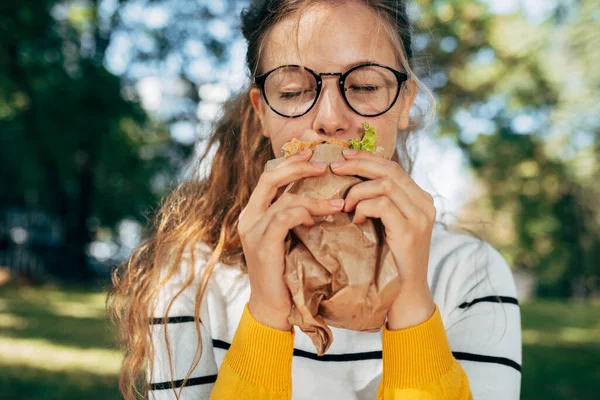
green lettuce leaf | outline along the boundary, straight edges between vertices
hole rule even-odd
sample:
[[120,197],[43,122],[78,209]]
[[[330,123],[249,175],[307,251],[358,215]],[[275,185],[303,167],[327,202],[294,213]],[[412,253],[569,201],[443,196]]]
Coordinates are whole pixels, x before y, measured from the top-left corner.
[[378,140],[376,133],[375,128],[371,126],[368,122],[364,122],[363,125],[365,132],[364,136],[361,141],[354,139],[350,139],[350,148],[352,149],[363,150],[367,151],[374,152],[375,148],[375,144]]

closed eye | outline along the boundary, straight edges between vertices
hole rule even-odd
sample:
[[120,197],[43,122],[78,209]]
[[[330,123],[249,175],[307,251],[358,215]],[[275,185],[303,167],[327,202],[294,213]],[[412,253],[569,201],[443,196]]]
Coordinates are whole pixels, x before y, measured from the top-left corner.
[[300,91],[296,91],[280,92],[279,97],[282,99],[290,99],[298,97],[303,94],[309,93],[313,93],[314,91],[315,90],[306,89],[308,90]]
[[280,98],[284,99],[288,99],[296,97],[300,95],[302,93],[300,92],[281,92],[280,94]]
[[351,89],[355,91],[372,92],[377,90],[379,88],[376,86],[364,85],[366,86],[350,86]]

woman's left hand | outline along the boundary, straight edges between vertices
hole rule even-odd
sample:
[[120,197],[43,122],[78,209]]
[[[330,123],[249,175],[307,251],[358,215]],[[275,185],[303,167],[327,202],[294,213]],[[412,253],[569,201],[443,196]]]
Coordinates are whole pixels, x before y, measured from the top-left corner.
[[388,329],[401,329],[416,325],[429,319],[435,310],[435,306],[427,280],[427,274],[432,233],[436,212],[432,196],[418,186],[410,176],[398,163],[375,155],[367,151],[352,151],[344,150],[345,161],[331,163],[331,168],[334,173],[340,175],[355,175],[370,179],[352,186],[345,199],[344,212],[355,211],[353,222],[357,224],[365,222],[368,217],[381,219],[386,231],[386,241],[398,269],[401,286],[400,293],[388,313]]

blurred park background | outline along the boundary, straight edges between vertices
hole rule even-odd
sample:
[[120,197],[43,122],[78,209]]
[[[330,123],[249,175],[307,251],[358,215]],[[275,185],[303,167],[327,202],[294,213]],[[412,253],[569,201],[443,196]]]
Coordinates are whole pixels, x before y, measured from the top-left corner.
[[[140,242],[142,228],[163,196],[188,174],[187,163],[202,146],[223,101],[246,84],[245,45],[238,30],[239,13],[248,2],[231,0],[7,0],[0,2],[0,399],[118,399],[117,376],[121,357],[103,308],[110,272]],[[524,354],[522,399],[598,399],[600,391],[600,0],[412,0],[409,8],[415,24],[416,68],[438,100],[436,123],[416,141],[416,182],[435,193],[439,219],[457,229],[468,229],[489,241],[504,254],[515,274],[522,308]]]

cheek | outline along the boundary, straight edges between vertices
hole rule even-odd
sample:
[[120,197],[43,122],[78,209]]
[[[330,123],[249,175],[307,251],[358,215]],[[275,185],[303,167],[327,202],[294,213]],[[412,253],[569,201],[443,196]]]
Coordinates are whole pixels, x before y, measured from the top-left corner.
[[300,138],[303,131],[302,126],[295,120],[272,115],[265,118],[265,136],[269,137],[272,145],[273,151],[276,157],[283,157],[285,153],[280,149],[283,145],[294,138]]
[[381,146],[384,147],[384,157],[387,159],[391,159],[396,147],[397,141],[397,135],[395,130],[391,132],[383,138],[382,137],[382,142]]
[[384,148],[384,157],[390,160],[396,148],[398,133],[398,128],[397,130],[398,121],[396,113],[391,110],[389,112],[379,117],[374,118],[371,122],[377,129],[377,135],[380,139],[376,146],[380,146]]

